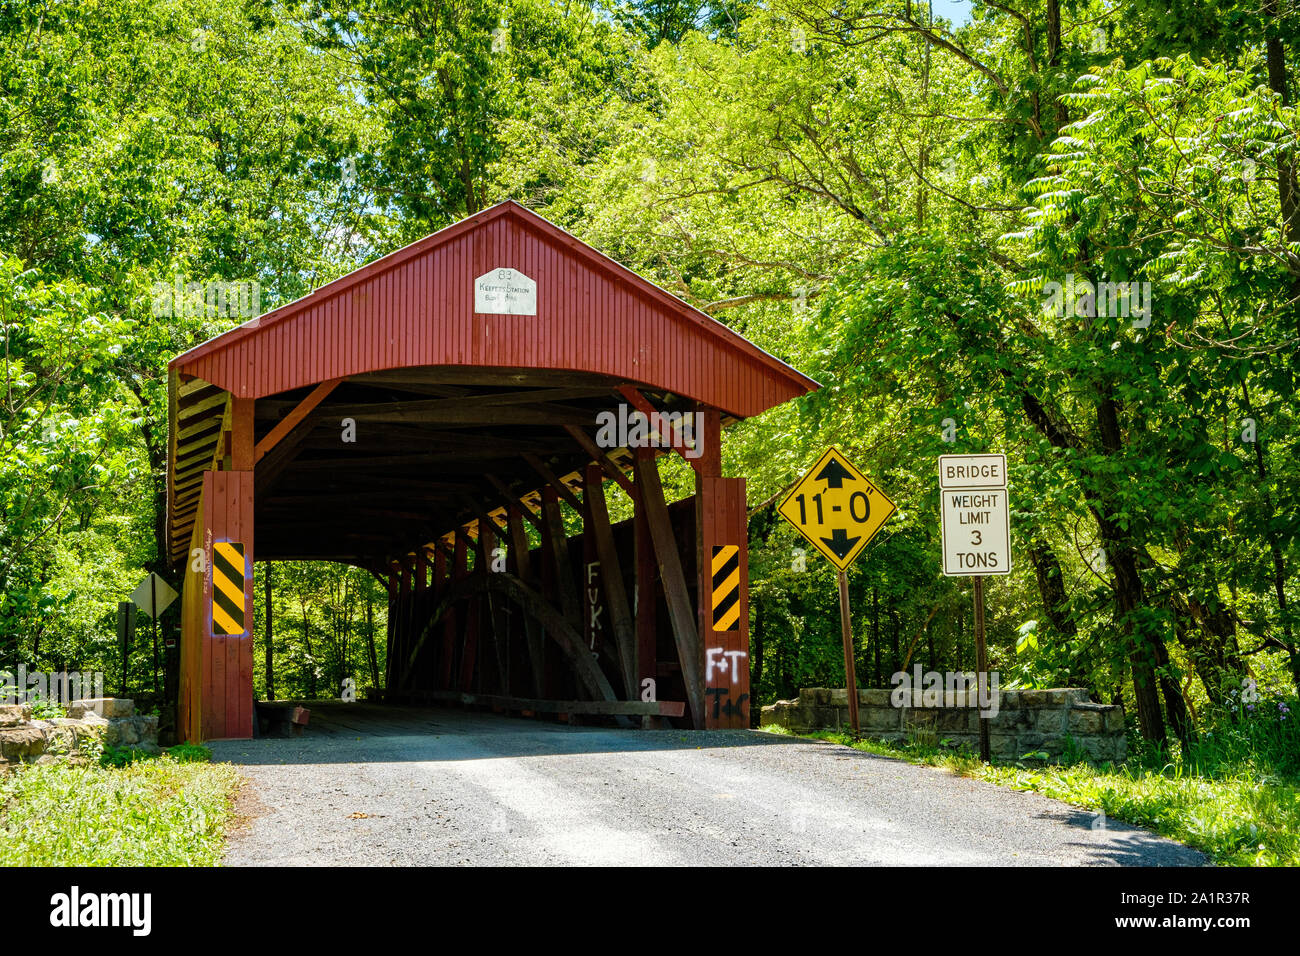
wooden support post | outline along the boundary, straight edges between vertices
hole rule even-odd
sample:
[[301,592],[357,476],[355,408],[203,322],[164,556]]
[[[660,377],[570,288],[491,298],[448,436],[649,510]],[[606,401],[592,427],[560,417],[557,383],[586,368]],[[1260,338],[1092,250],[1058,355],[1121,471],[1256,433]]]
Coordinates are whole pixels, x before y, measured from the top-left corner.
[[636,480],[643,499],[660,575],[662,581],[694,726],[702,729],[705,724],[703,652],[677,545],[655,460],[637,457],[635,464]]
[[231,466],[229,470],[240,471],[252,471],[255,462],[254,441],[254,403],[252,399],[232,398],[230,406],[230,450]]
[[427,553],[421,548],[414,557],[414,590],[417,595],[423,595],[428,587],[428,562]]
[[397,687],[402,694],[409,694],[411,686],[410,652],[413,646],[413,630],[415,621],[416,585],[416,574],[417,558],[413,555],[403,555],[399,562],[401,570],[400,580],[402,609],[398,661]]
[[385,698],[385,702],[391,702],[397,690],[395,676],[398,665],[396,639],[395,635],[400,614],[398,602],[399,587],[397,570],[391,562],[386,569],[386,588],[388,596],[388,606],[386,626]]
[[707,728],[744,728],[749,726],[748,568],[745,481],[721,477],[721,423],[719,410],[700,405],[703,427],[697,439],[695,510],[699,632],[704,649],[704,675]]
[[[252,737],[254,695],[253,691],[252,622],[254,576],[253,475],[252,471],[205,471],[195,538],[202,534],[202,571],[187,575],[184,585],[199,599],[196,605],[190,598],[189,621],[183,633],[182,685],[190,720],[186,738],[192,742],[209,739]],[[247,461],[247,429],[251,427],[251,402],[234,416],[231,460]],[[222,627],[215,626],[214,605],[218,591],[223,596],[219,602]],[[243,578],[242,595],[237,580],[241,561]],[[232,625],[242,626],[242,633],[231,631]]]
[[[437,682],[440,642],[430,639],[426,645],[426,649],[421,656],[421,686],[439,689]],[[431,609],[449,585],[449,566],[448,557],[442,548],[434,550]],[[424,627],[429,627],[429,616],[426,615]]]
[[[458,609],[452,606],[444,616],[442,648],[440,658],[440,674],[439,689],[452,690],[455,686],[453,681],[457,631],[458,627]],[[468,541],[463,535],[457,534],[455,541],[451,573],[451,580],[453,585],[463,580],[468,574]]]
[[[510,536],[509,554],[514,574],[527,585],[535,587],[528,536],[523,525],[523,509],[521,505],[511,504],[508,511],[508,532]],[[531,670],[530,678],[534,692],[538,698],[543,697],[544,675],[544,635],[540,624],[533,616],[525,614],[523,620],[525,639]]]
[[612,629],[625,691],[628,700],[636,699],[638,684],[636,673],[636,635],[623,575],[616,548],[604,493],[600,466],[593,464],[587,466],[585,489],[588,523],[584,539],[592,538],[592,549],[599,564],[599,577],[604,591],[609,623]]
[[549,486],[542,489],[544,523],[547,530],[547,545],[553,558],[555,571],[555,583],[564,616],[571,626],[581,632],[581,607],[574,578],[568,543],[559,506],[557,489]]
[[[471,599],[465,611],[465,630],[459,672],[458,688],[464,693],[473,690],[473,681],[476,669],[480,624],[481,599]],[[480,560],[476,562],[475,574],[487,574],[486,569]],[[467,549],[469,542],[462,528],[458,533],[458,538],[466,541]]]
[[[493,602],[490,590],[483,597],[484,611],[482,615],[493,653],[490,657],[485,657],[480,666],[481,674],[487,670],[486,666],[489,662],[495,665],[495,671],[490,680],[484,675],[480,680],[481,689],[485,690],[494,685],[498,687],[500,693],[509,695],[508,677],[509,671],[506,656],[506,635],[504,631],[504,622],[497,602]],[[500,573],[505,567],[497,567],[495,553],[498,547],[497,528],[496,523],[479,521],[478,560],[484,574]]]
[[[602,569],[597,553],[592,527],[590,487],[585,484],[583,507],[580,513],[583,528],[582,539],[582,559],[580,573],[580,589],[584,640],[597,661],[605,652],[604,647],[609,618],[606,602],[603,594]],[[603,481],[597,468],[597,483]],[[589,470],[585,477],[589,480],[591,475]]]
[[[635,583],[633,612],[635,620],[637,691],[656,688],[653,699],[657,699],[657,611],[658,604],[655,554],[643,495],[639,483],[634,498],[634,515]],[[635,449],[635,459],[648,461],[653,468],[654,451],[650,447]]]

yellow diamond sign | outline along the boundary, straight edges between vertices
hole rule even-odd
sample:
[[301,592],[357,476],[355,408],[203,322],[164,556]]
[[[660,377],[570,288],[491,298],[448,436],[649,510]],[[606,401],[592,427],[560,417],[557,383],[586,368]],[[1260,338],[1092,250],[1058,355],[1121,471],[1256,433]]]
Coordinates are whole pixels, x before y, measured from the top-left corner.
[[832,446],[794,487],[778,510],[797,530],[839,570],[844,571],[857,557],[896,509],[892,501],[836,448]]

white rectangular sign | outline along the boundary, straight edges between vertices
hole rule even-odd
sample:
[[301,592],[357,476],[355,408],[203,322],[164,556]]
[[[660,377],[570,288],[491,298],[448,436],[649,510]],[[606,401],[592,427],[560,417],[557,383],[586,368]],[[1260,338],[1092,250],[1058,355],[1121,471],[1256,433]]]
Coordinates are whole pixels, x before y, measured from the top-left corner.
[[1009,508],[1006,488],[988,489],[941,489],[942,508],[943,572],[945,576],[967,576],[1009,574],[1011,570],[1009,532]]
[[1002,454],[982,454],[978,455],[944,455],[939,457],[939,476],[941,489],[983,488],[1004,488],[1007,483],[1006,456]]
[[475,314],[537,315],[537,286],[535,281],[514,268],[497,268],[475,279]]

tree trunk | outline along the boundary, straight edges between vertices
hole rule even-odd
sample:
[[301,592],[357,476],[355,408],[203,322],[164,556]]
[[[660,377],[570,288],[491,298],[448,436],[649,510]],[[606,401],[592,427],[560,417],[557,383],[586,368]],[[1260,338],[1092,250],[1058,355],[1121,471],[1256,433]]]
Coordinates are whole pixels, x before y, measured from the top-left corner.
[[1190,745],[1192,729],[1188,718],[1187,707],[1175,676],[1171,671],[1171,663],[1163,640],[1153,643],[1157,658],[1158,678],[1165,702],[1165,709],[1174,732],[1185,748]]
[[[1273,527],[1274,506],[1268,488],[1262,432],[1256,420],[1256,435],[1253,444],[1258,476],[1265,510],[1264,527],[1268,538],[1274,573],[1273,580],[1283,635],[1282,641],[1289,655],[1294,685],[1300,695],[1300,650],[1294,640],[1285,585],[1286,576],[1284,558],[1277,534]],[[1247,385],[1243,380],[1242,385],[1243,402],[1248,416],[1255,417]]]
[[881,688],[885,686],[881,669],[881,651],[880,632],[878,587],[873,586],[873,631],[875,688]]
[[273,654],[273,643],[274,639],[273,620],[272,579],[271,565],[268,561],[265,566],[265,583],[266,628],[265,637],[266,644],[265,651],[265,668],[266,700],[275,700]]
[[380,686],[379,671],[375,640],[373,610],[373,595],[370,587],[367,587],[366,615],[368,646],[368,656],[372,680],[372,687],[377,690]]
[[1063,571],[1059,560],[1051,546],[1042,538],[1035,534],[1030,544],[1029,553],[1045,615],[1052,627],[1061,635],[1070,639],[1077,637],[1077,625],[1070,615],[1068,597],[1064,586]]
[[303,638],[307,656],[309,695],[310,699],[315,699],[317,691],[317,680],[315,656],[310,637],[309,615],[306,602],[300,597],[300,602],[303,624]]

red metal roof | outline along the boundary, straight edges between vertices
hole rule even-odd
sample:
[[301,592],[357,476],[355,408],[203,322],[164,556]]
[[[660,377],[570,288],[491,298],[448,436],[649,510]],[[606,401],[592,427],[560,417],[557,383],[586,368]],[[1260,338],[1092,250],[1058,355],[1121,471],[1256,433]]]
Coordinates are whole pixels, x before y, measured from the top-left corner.
[[[224,333],[180,355],[169,364],[174,372],[196,376],[241,398],[261,398],[330,379],[397,368],[457,365],[502,368],[579,370],[608,375],[708,404],[736,417],[748,417],[817,388],[817,383],[736,333],[511,200],[507,201],[433,234],[318,289],[307,296]],[[527,316],[474,313],[474,279],[499,267],[519,270],[537,283],[537,315]]]

